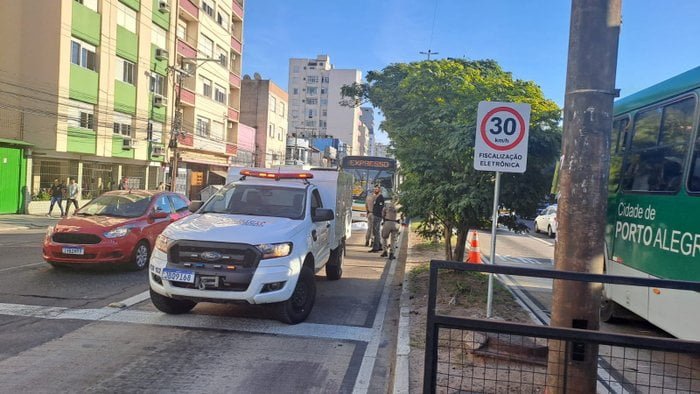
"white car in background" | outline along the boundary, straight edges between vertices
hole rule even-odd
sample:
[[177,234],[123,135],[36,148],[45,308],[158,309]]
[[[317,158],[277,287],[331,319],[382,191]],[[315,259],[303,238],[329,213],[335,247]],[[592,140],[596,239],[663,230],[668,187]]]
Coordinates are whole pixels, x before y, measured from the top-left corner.
[[535,233],[546,232],[550,238],[554,238],[557,231],[557,204],[553,204],[542,210],[539,215],[535,218],[534,223],[534,229]]

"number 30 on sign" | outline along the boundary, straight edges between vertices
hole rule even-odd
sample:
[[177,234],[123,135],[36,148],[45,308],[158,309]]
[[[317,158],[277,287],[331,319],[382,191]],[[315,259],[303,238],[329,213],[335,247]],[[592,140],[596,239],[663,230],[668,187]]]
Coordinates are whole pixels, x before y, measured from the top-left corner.
[[530,105],[518,103],[490,102],[479,102],[477,117],[477,125],[475,145],[474,166],[475,170],[523,173],[526,169],[530,111]]

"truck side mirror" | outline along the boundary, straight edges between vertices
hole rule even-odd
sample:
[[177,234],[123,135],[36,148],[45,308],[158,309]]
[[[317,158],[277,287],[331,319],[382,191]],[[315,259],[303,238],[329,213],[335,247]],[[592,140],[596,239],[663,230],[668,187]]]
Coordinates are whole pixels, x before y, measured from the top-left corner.
[[335,217],[333,210],[331,209],[330,209],[319,208],[315,210],[315,213],[312,218],[312,221],[315,222],[329,221],[334,219]]
[[203,201],[199,200],[194,200],[196,201],[191,201],[188,207],[189,211],[194,213],[195,212],[200,209],[203,204]]

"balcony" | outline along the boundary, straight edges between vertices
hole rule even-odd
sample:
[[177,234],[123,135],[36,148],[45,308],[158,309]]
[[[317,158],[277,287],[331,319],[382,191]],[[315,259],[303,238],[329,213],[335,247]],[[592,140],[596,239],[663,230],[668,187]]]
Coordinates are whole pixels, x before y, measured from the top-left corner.
[[188,89],[184,87],[183,87],[180,92],[181,93],[180,100],[182,105],[185,106],[189,106],[194,107],[195,105],[195,101],[196,97],[195,93]]
[[242,44],[236,37],[232,36],[231,39],[231,48],[239,54],[239,55],[242,54]]
[[236,0],[232,0],[232,6],[233,14],[237,16],[240,20],[243,20],[244,15],[243,6]]
[[228,119],[232,121],[238,122],[239,120],[239,111],[234,108],[229,107],[228,110]]
[[180,14],[184,14],[190,17],[185,19],[197,20],[198,18],[199,8],[190,0],[179,0]]
[[231,155],[237,155],[237,145],[231,143],[227,143],[226,146],[226,154]]
[[212,139],[208,137],[196,135],[194,137],[194,141],[193,148],[198,150],[222,154],[226,153],[226,143],[222,141]]
[[189,58],[196,58],[197,56],[197,51],[194,47],[178,38],[177,41],[177,52],[184,57]]
[[238,88],[242,87],[241,86],[241,80],[240,76],[232,72],[230,72],[229,81],[231,86]]

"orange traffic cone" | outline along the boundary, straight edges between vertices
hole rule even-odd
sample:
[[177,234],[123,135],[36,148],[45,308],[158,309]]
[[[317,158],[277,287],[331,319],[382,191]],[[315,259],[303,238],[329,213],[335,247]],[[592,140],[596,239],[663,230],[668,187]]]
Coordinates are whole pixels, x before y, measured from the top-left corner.
[[482,264],[481,258],[481,254],[478,241],[478,236],[475,230],[470,233],[468,241],[469,246],[470,246],[467,259],[466,260],[467,263],[478,264]]

